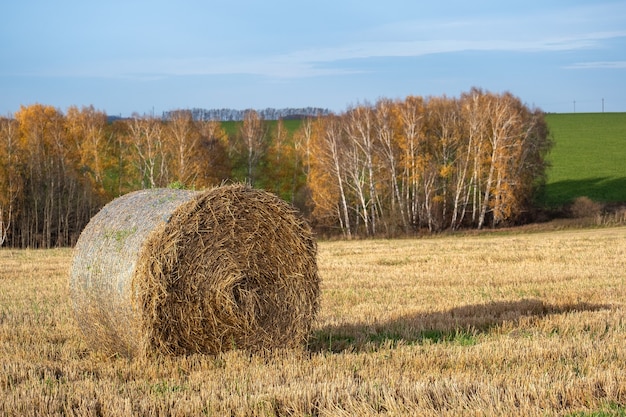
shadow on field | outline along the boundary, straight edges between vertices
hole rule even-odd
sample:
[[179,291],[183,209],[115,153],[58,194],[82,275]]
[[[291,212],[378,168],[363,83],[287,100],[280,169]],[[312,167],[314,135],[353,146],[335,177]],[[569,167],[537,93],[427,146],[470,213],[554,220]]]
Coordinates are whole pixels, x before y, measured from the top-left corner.
[[552,305],[536,299],[525,299],[520,301],[500,302],[464,306],[441,312],[421,313],[406,315],[385,322],[351,323],[326,327],[315,331],[309,342],[309,351],[316,352],[372,351],[387,346],[394,346],[400,344],[416,344],[448,342],[463,345],[474,345],[477,341],[476,337],[506,323],[516,326],[523,317],[542,317],[557,314],[610,309],[610,305],[596,304],[582,302],[559,305]]
[[573,180],[565,180],[546,184],[539,201],[549,206],[556,206],[568,203],[579,197],[585,196],[595,201],[612,202],[621,202],[626,201],[626,177],[598,177]]

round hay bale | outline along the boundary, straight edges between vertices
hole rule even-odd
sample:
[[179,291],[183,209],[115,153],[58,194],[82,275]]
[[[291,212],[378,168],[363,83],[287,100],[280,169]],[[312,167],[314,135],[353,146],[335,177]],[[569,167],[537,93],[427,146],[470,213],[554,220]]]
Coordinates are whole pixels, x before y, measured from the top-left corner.
[[70,294],[77,323],[89,344],[107,351],[132,356],[154,353],[216,353],[234,348],[257,350],[302,346],[307,340],[319,303],[319,280],[316,261],[316,244],[310,229],[291,206],[270,193],[239,184],[219,187],[201,192],[166,189],[141,190],[115,199],[92,218],[77,242],[70,274]]

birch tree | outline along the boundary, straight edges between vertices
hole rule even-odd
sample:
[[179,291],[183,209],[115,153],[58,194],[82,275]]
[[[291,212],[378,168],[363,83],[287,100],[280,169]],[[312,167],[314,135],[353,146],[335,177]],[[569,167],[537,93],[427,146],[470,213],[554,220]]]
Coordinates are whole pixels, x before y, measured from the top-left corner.
[[135,164],[140,175],[142,188],[153,188],[167,185],[169,179],[167,171],[167,159],[165,151],[162,121],[150,116],[139,116],[136,113],[128,123],[128,129],[129,135],[128,139],[130,147],[133,151]]
[[254,186],[257,179],[257,171],[258,165],[267,150],[267,137],[265,125],[257,112],[253,110],[246,111],[240,132],[243,144],[246,160],[247,169],[246,176],[246,181]]
[[402,228],[405,233],[409,233],[409,222],[406,210],[407,205],[403,201],[403,187],[400,180],[401,174],[400,166],[401,160],[400,129],[397,117],[399,104],[397,104],[388,99],[381,99],[376,103],[375,114],[375,119],[376,139],[379,144],[383,162],[387,167],[383,170],[387,173],[386,178],[389,190],[390,200],[389,215],[393,224],[399,219]]
[[176,181],[186,186],[191,186],[196,180],[198,173],[194,168],[194,155],[199,152],[200,138],[200,134],[194,123],[191,111],[187,110],[177,110],[169,113],[169,118],[165,126],[165,135],[167,147],[167,152],[170,156],[170,167],[168,171],[170,175],[170,181]]
[[337,115],[316,119],[314,130],[311,139],[311,151],[312,157],[310,162],[308,182],[312,192],[312,198],[314,206],[313,216],[316,221],[321,221],[325,224],[329,224],[334,220],[338,221],[343,235],[348,238],[352,238],[352,230],[346,193],[346,183],[344,170],[346,157],[345,148],[345,139],[343,135],[343,122]]
[[[353,188],[356,192],[361,210],[357,209],[365,223],[365,230],[367,235],[375,235],[377,231],[377,224],[379,212],[379,201],[377,193],[378,170],[375,166],[375,151],[376,146],[374,140],[374,113],[370,105],[362,105],[348,111],[345,117],[344,127],[349,144],[351,154],[350,161],[350,172]],[[360,175],[363,169],[364,176]]]
[[407,215],[409,224],[414,228],[419,227],[421,218],[420,211],[421,204],[420,199],[420,188],[422,173],[420,162],[423,160],[421,153],[425,139],[424,129],[425,123],[425,106],[423,98],[414,96],[409,96],[402,102],[398,104],[398,116],[400,129],[398,142],[401,150],[401,156],[400,160],[401,170],[401,177],[402,199]]
[[[307,180],[309,173],[311,162],[311,140],[313,133],[313,119],[309,117],[303,120],[298,130],[294,133],[293,138],[295,164],[293,174],[294,175],[293,182],[294,186],[292,189],[292,202],[297,202],[301,210],[305,209],[306,201],[297,201],[296,190],[295,186],[297,183],[296,178],[300,176],[304,178],[304,182],[303,186],[306,193],[307,189]],[[303,199],[309,197],[306,194]]]
[[200,136],[200,141],[198,149],[193,158],[193,163],[195,179],[192,185],[198,188],[218,185],[230,177],[231,169],[230,160],[228,156],[229,137],[220,122],[214,120],[197,122]]
[[88,181],[83,181],[80,174],[79,151],[73,141],[69,139],[64,115],[54,107],[37,104],[26,107],[22,106],[15,116],[19,129],[19,146],[24,154],[23,185],[24,196],[20,208],[19,227],[14,229],[19,236],[20,241],[18,245],[24,247],[41,247],[62,246],[72,244],[93,213],[99,206],[99,200],[94,197],[92,188]]
[[430,209],[435,212],[431,216],[432,226],[436,231],[450,224],[449,215],[456,191],[455,186],[463,187],[454,178],[463,177],[464,173],[458,171],[464,167],[458,165],[458,153],[464,147],[465,135],[461,133],[460,118],[460,112],[458,106],[458,100],[445,97],[431,98],[428,103],[427,108],[429,149],[433,166],[439,172],[432,178],[435,185],[433,201],[435,205]]
[[22,171],[24,154],[19,146],[18,139],[18,124],[16,120],[12,118],[0,118],[0,246],[6,242],[9,245],[13,246],[14,230],[15,221],[19,213],[20,206],[23,198],[23,175]]
[[111,162],[110,159],[108,137],[106,133],[107,118],[105,113],[100,111],[95,110],[93,106],[85,107],[79,110],[76,106],[71,106],[67,111],[65,117],[65,121],[67,132],[69,139],[76,151],[77,163],[79,169],[91,183],[93,190],[102,195],[106,193],[104,181],[105,175],[105,170]]

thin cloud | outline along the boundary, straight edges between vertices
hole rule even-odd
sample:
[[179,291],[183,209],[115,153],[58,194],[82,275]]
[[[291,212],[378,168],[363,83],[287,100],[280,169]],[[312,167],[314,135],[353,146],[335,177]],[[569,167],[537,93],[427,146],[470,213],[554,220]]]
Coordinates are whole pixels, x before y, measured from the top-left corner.
[[361,71],[334,67],[333,64],[360,59],[417,57],[426,55],[475,51],[512,52],[527,52],[531,53],[591,49],[599,47],[604,40],[626,36],[626,31],[613,31],[609,32],[595,32],[570,36],[552,37],[543,39],[525,40],[502,39],[472,40],[453,39],[373,42],[362,42],[333,47],[301,50],[276,56],[251,60],[226,60],[198,65],[191,64],[187,68],[195,68],[200,74],[231,73],[243,73],[284,77],[310,77],[328,75],[349,74]]
[[626,61],[594,61],[590,62],[584,62],[576,63],[563,68],[570,69],[626,69]]
[[[135,78],[176,76],[203,75],[243,74],[283,78],[305,78],[335,75],[347,75],[365,72],[356,64],[349,61],[382,58],[395,58],[418,57],[427,55],[457,53],[471,51],[533,53],[587,49],[592,49],[600,46],[603,40],[626,36],[626,31],[619,32],[596,32],[575,36],[528,40],[435,40],[368,42],[355,43],[336,47],[309,49],[271,56],[251,58],[243,57],[228,57],[196,58],[127,62],[121,62],[106,69],[99,66],[99,76],[118,74],[122,77],[131,77]],[[584,68],[592,64],[620,69],[624,62],[611,63],[577,63],[571,68]],[[150,68],[159,72],[155,74],[148,74],[145,68]],[[82,75],[86,75],[90,72],[86,70]]]
[[[305,78],[335,75],[348,75],[363,72],[356,64],[349,61],[383,58],[396,58],[417,57],[436,54],[448,54],[472,51],[537,53],[542,52],[575,50],[596,48],[602,40],[626,35],[626,31],[622,32],[593,33],[581,36],[518,41],[514,40],[434,40],[367,42],[348,44],[342,46],[301,50],[290,53],[264,57],[222,57],[200,58],[165,59],[160,58],[99,62],[76,64],[69,68],[60,67],[31,72],[29,75],[48,77],[118,78],[151,81],[172,76],[243,74],[283,78]],[[609,62],[603,61],[574,64],[568,67],[573,69],[596,68],[623,68],[626,61]]]

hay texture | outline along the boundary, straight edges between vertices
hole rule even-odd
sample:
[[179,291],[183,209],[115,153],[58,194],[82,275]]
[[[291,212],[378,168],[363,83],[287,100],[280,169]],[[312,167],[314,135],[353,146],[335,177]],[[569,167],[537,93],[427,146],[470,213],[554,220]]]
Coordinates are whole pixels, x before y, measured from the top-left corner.
[[141,190],[115,199],[94,216],[79,238],[76,246],[70,274],[70,294],[77,322],[87,341],[96,348],[129,356],[162,353],[180,354],[193,353],[213,354],[234,348],[257,350],[302,346],[306,341],[319,304],[319,281],[316,262],[316,244],[310,229],[291,206],[269,193],[238,184],[219,187],[201,192],[166,189]]

